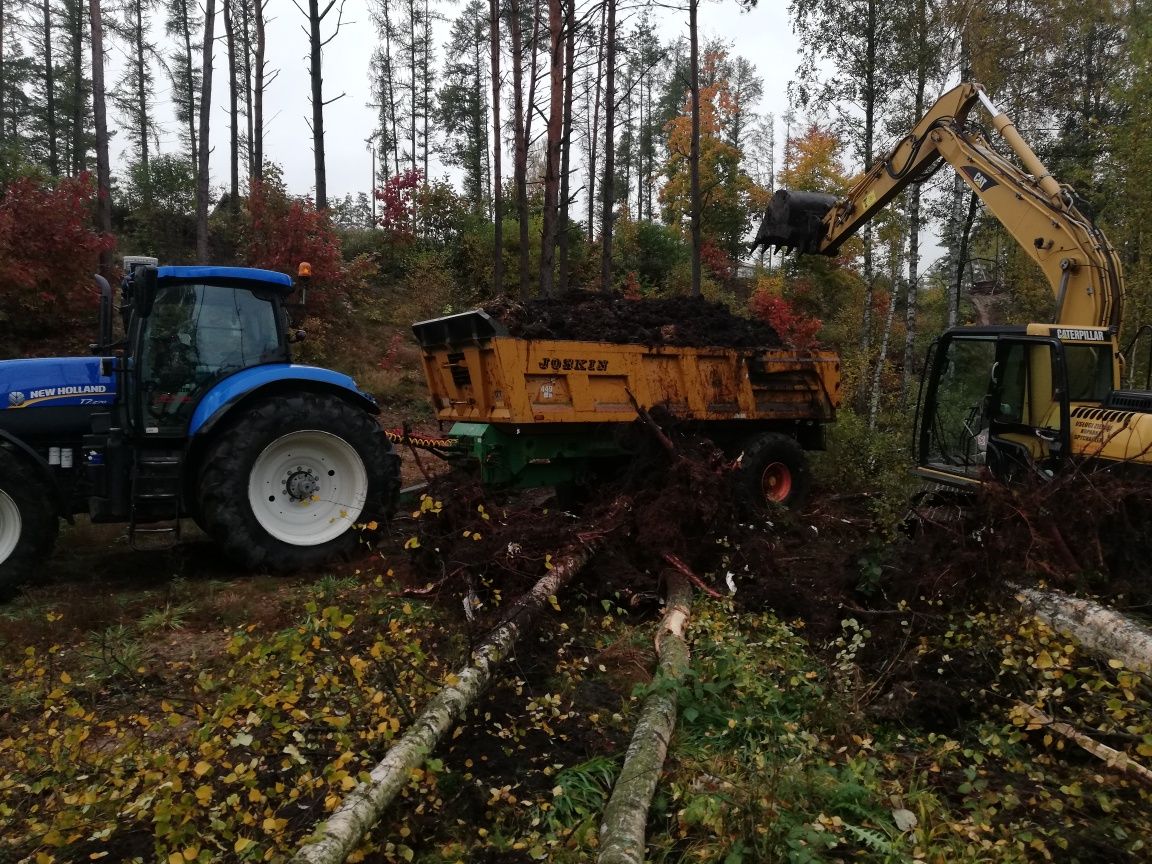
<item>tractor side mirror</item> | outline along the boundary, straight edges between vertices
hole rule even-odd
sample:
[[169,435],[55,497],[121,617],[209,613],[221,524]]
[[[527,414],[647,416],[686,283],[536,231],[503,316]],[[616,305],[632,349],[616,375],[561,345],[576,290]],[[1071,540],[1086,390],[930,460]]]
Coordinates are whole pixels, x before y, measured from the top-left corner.
[[137,317],[146,318],[151,314],[157,291],[158,281],[158,269],[154,266],[137,267],[133,277],[132,298],[133,307]]

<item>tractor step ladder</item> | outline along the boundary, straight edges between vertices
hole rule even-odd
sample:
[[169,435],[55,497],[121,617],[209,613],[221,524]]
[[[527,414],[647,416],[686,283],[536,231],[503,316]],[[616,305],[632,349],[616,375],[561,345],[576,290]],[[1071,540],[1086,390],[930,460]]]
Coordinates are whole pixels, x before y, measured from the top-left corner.
[[[151,551],[172,548],[181,540],[180,517],[180,501],[183,455],[181,451],[146,451],[138,454],[131,476],[131,510],[129,524],[129,543],[134,550]],[[154,542],[148,542],[143,538],[153,538]],[[150,527],[139,527],[142,522]]]

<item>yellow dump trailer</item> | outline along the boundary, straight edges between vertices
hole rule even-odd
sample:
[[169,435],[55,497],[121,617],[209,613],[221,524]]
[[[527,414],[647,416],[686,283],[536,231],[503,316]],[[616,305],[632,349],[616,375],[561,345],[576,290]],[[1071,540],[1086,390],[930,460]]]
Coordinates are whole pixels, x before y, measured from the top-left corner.
[[651,346],[602,342],[514,338],[485,312],[475,311],[413,324],[413,330],[421,346],[424,371],[438,420],[454,422],[452,437],[465,442],[482,463],[499,465],[490,481],[538,485],[524,475],[562,476],[564,463],[620,455],[613,428],[636,420],[637,408],[663,409],[682,422],[690,423],[736,455],[767,452],[762,480],[766,497],[786,501],[801,491],[808,472],[802,450],[822,448],[824,425],[832,421],[840,401],[840,359],[833,352],[751,348]]

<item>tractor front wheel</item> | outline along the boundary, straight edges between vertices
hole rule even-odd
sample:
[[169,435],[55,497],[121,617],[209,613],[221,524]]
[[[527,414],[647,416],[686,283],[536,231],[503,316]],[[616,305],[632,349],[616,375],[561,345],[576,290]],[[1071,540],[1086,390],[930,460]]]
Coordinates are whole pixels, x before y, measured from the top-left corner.
[[205,528],[229,555],[249,568],[283,572],[317,566],[353,552],[370,523],[387,519],[395,508],[399,489],[399,459],[373,417],[333,395],[299,394],[263,400],[245,409],[235,423],[220,434],[205,457],[199,483],[200,514]]
[[793,509],[802,505],[808,494],[810,486],[810,472],[806,453],[794,439],[786,435],[777,433],[767,433],[752,438],[746,443],[741,462],[741,472],[744,488],[757,508],[764,509],[778,504]]
[[22,585],[26,584],[51,551],[58,533],[59,521],[52,503],[50,492],[25,458],[0,446],[0,602],[10,600]]

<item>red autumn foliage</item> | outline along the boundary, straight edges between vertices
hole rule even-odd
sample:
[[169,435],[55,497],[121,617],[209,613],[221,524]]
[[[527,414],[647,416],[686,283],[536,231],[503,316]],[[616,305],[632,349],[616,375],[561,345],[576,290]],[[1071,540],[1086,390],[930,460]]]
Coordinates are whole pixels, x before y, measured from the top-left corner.
[[375,191],[375,196],[381,203],[380,226],[391,235],[394,240],[411,240],[414,236],[417,196],[423,182],[423,174],[419,169],[411,168],[399,174],[389,177],[383,186]]
[[754,317],[767,323],[777,332],[785,344],[798,350],[807,350],[817,347],[819,332],[822,326],[821,320],[804,314],[796,309],[794,305],[784,298],[765,290],[757,290],[749,301],[749,309]]
[[98,299],[93,280],[101,251],[115,247],[115,238],[95,231],[91,219],[97,189],[88,174],[62,179],[52,183],[27,177],[14,180],[0,194],[0,320],[13,332],[37,337],[64,332],[93,321]]
[[733,277],[734,265],[732,257],[711,238],[704,238],[701,247],[701,264],[712,276],[716,280],[722,284],[726,284]]
[[339,238],[326,214],[317,210],[311,200],[290,197],[282,187],[272,183],[253,182],[248,199],[248,224],[246,228],[245,258],[248,265],[287,273],[295,277],[299,264],[305,261],[311,264],[312,275],[309,285],[308,306],[320,309],[338,299],[343,279],[343,264]]

